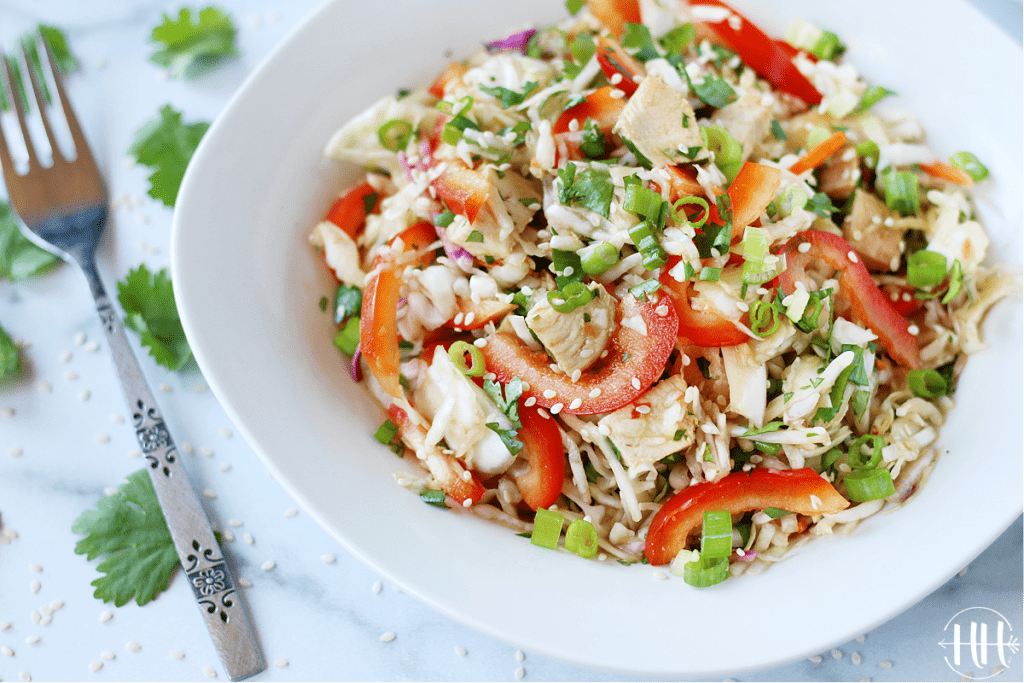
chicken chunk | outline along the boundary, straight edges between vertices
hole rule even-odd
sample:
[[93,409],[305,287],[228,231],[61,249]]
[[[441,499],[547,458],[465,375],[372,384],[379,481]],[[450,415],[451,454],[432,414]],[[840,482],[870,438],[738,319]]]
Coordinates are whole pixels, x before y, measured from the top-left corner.
[[765,104],[760,92],[748,92],[743,96],[715,111],[711,117],[712,123],[726,128],[742,146],[742,160],[747,161],[759,145],[771,133],[772,109],[770,104]]
[[690,407],[684,402],[687,384],[681,373],[660,381],[633,402],[601,418],[598,424],[602,433],[606,433],[621,455],[624,463],[629,467],[656,462],[691,445],[694,441],[697,419]]
[[586,304],[566,313],[556,311],[546,297],[542,297],[531,309],[526,317],[527,324],[553,357],[556,363],[567,375],[571,375],[577,370],[585,370],[600,358],[614,330],[616,301],[600,284],[591,284],[592,299]]
[[884,202],[877,197],[858,188],[854,194],[853,204],[849,215],[843,225],[843,236],[860,255],[868,268],[877,271],[896,271],[899,267],[903,250],[903,231],[886,225],[887,219],[890,224],[899,216],[887,208]]
[[684,95],[665,83],[659,75],[649,74],[642,82],[620,115],[613,129],[614,133],[626,139],[657,168],[704,159],[707,155],[694,112]]

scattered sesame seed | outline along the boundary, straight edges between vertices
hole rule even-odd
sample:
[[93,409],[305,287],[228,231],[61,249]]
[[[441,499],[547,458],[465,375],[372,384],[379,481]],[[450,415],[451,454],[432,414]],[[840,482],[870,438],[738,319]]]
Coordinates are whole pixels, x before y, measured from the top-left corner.
[[811,246],[810,242],[802,242],[798,247],[798,251],[802,253],[806,253],[810,251]]
[[837,648],[833,648],[831,651],[832,659],[839,660],[843,658],[843,652]]
[[634,389],[639,390],[640,390],[642,386],[640,381],[637,377],[633,377],[631,380],[631,385]]
[[878,663],[878,667],[885,669],[889,669],[893,666],[892,662],[887,660],[883,660]]
[[865,635],[861,635],[856,638],[856,642],[861,643],[865,642],[866,637]]
[[472,343],[478,348],[485,348],[487,345],[487,338],[479,338]]
[[550,416],[548,412],[542,408],[538,408],[537,412],[539,416],[540,416],[545,419],[550,419]]
[[223,438],[231,438],[233,435],[232,431],[227,428],[224,427],[220,428],[220,433]]
[[385,632],[378,638],[382,642],[391,642],[396,639],[396,634],[392,632]]
[[175,659],[181,660],[185,657],[185,653],[179,650],[175,650],[170,652],[170,656]]
[[551,399],[555,397],[557,395],[555,391],[550,389],[543,391],[542,396],[547,399]]
[[8,621],[3,621],[1,622],[0,623],[0,631],[5,631],[10,629],[12,624]]
[[862,658],[859,652],[855,652],[851,653],[851,660],[854,665],[860,665],[862,662]]
[[609,96],[616,99],[621,99],[625,97],[625,92],[622,90],[617,88],[610,91]]
[[578,409],[582,404],[582,400],[579,398],[575,398],[570,404],[569,408],[572,410]]
[[321,555],[320,559],[327,564],[332,564],[337,560],[333,554],[327,553],[328,554]]
[[298,513],[298,510],[294,508],[289,508],[284,511],[284,517],[289,518],[295,517]]
[[99,620],[102,624],[110,621],[114,616],[112,612],[108,611],[105,611],[100,614]]
[[104,652],[100,654],[101,658],[105,660],[110,661],[114,660],[117,656],[112,652]]
[[66,363],[72,359],[72,355],[70,351],[64,351],[60,357],[60,361]]
[[31,592],[35,594],[39,592],[41,588],[41,583],[37,580],[31,581],[30,588]]
[[30,613],[30,617],[33,623],[39,624],[41,622],[42,616],[38,610],[34,610]]
[[233,527],[238,527],[243,525],[243,521],[236,518],[233,518],[228,521],[229,525]]
[[588,395],[589,398],[596,398],[600,396],[602,392],[603,391],[599,388],[596,387],[590,391]]
[[203,667],[203,671],[208,677],[212,678],[216,678],[217,674],[216,670],[212,667],[207,665]]
[[218,467],[219,471],[225,472],[229,471],[231,468],[231,464],[229,463],[221,463]]
[[207,498],[212,500],[217,498],[217,494],[212,490],[210,489],[206,489],[203,491],[203,495]]
[[582,374],[582,370],[577,368],[573,372],[571,376],[571,381],[574,383],[578,382]]
[[0,648],[0,653],[1,653],[9,657],[13,657],[15,655],[15,651],[9,646],[5,645]]
[[377,581],[372,585],[371,589],[374,594],[380,594],[383,587],[381,581]]
[[65,373],[66,380],[73,381],[78,380],[79,376],[76,372],[70,371],[69,371]]
[[558,402],[551,406],[549,410],[552,415],[557,414],[561,411],[563,407],[563,403]]
[[916,325],[911,325],[907,327],[907,332],[912,335],[916,335],[919,334],[920,330],[918,326]]
[[23,453],[23,449],[19,448],[20,447],[16,447],[9,450],[9,455],[13,457],[20,457]]
[[233,533],[230,529],[227,529],[222,532],[222,538],[228,542],[232,542],[236,539]]
[[281,668],[288,667],[289,663],[287,659],[278,659],[274,661],[274,665]]
[[[514,675],[516,679],[521,679],[525,677],[525,671],[524,667],[520,666],[515,670]],[[620,91],[612,91],[615,92],[622,92]]]
[[617,72],[610,77],[609,81],[611,85],[618,85],[622,81],[623,77],[621,73]]
[[101,434],[96,435],[95,439],[98,443],[105,444],[110,442],[111,438],[108,434]]
[[0,410],[0,416],[8,418],[13,417],[15,413],[14,409],[9,407],[5,407]]
[[966,574],[968,570],[968,568],[966,567],[959,572],[957,573],[958,577],[963,578]]
[[268,560],[262,563],[261,568],[265,571],[269,571],[275,569],[276,563],[272,560]]
[[91,393],[88,389],[84,389],[79,395],[79,397],[81,401],[85,401],[89,399],[91,395]]
[[95,341],[90,341],[82,347],[89,352],[96,352],[99,348],[99,344]]
[[536,397],[530,396],[524,402],[525,407],[530,407],[536,404]]
[[29,673],[25,672],[19,672],[19,678],[23,681],[28,682],[32,680],[31,676]]
[[243,536],[243,540],[248,544],[254,544],[254,539],[250,532],[246,532]]
[[467,651],[464,647],[460,646],[455,646],[455,651],[457,655],[461,656],[465,656],[467,655]]
[[129,452],[129,457],[136,458],[138,458],[142,456],[141,450],[137,449],[133,449],[133,450]]
[[53,610],[57,610],[60,609],[65,605],[64,601],[60,600],[53,600],[55,601],[51,602],[50,606]]
[[39,390],[45,393],[52,393],[52,386],[48,382],[44,381],[40,381],[38,385]]
[[807,660],[815,664],[819,664],[822,663],[823,659],[820,655],[814,655],[810,657]]
[[89,669],[94,672],[96,672],[103,668],[104,664],[100,661],[95,661],[89,664]]
[[639,414],[643,415],[647,414],[651,412],[650,406],[646,405],[638,405],[635,410]]
[[117,424],[123,424],[125,420],[120,414],[115,413],[110,416],[111,422]]
[[654,570],[653,575],[655,579],[662,580],[668,580],[668,575],[664,571],[658,570]]
[[74,335],[74,342],[79,345],[85,344],[86,338],[84,332],[80,331]]
[[515,654],[515,658],[517,662],[523,662],[525,658],[525,655],[522,650],[517,650]]
[[238,583],[243,587],[248,588],[252,587],[253,585],[252,581],[248,579],[243,577],[238,579]]
[[749,311],[749,305],[742,301],[736,301],[736,308],[741,311],[745,312]]
[[213,450],[207,447],[201,447],[197,450],[200,454],[206,457],[213,457],[214,453]]
[[141,645],[133,641],[129,641],[126,645],[126,649],[132,652],[137,652],[141,650]]
[[848,252],[847,256],[849,260],[853,263],[858,263],[859,260],[856,253],[852,250]]
[[166,383],[162,383],[159,385],[159,389],[164,392],[167,393],[172,391],[172,387]]

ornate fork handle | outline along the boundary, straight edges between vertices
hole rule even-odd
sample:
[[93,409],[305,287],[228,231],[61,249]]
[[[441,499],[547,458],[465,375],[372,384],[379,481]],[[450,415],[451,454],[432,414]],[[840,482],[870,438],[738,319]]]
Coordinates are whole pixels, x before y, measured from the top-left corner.
[[181,464],[177,450],[127,339],[122,326],[90,259],[81,259],[80,264],[89,282],[132,417],[134,427],[158,499],[184,571],[228,675],[233,681],[245,678],[263,670],[264,664],[245,612],[236,593],[236,586],[207,518]]

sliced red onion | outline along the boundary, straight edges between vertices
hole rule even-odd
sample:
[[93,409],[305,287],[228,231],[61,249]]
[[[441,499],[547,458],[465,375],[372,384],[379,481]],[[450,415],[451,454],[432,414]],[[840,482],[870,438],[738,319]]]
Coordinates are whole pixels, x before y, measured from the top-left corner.
[[425,173],[429,168],[432,162],[432,155],[431,146],[429,140],[422,140],[420,144],[419,152],[420,160],[417,168]]
[[402,308],[407,305],[408,301],[408,297],[403,297],[398,300],[397,305],[398,309]]
[[352,361],[350,370],[354,381],[361,382],[363,378],[361,363],[361,343],[357,345]]
[[440,226],[435,226],[436,232],[442,242],[442,246],[447,257],[464,269],[468,269],[472,267],[474,262],[473,257],[469,252],[460,246],[449,241],[446,236],[446,232],[444,228]]
[[413,182],[412,171],[412,166],[409,164],[407,156],[403,151],[397,151],[397,158],[403,170],[408,182]]
[[751,551],[746,551],[741,555],[737,553],[737,561],[751,561],[756,558],[758,554],[757,551]]
[[527,46],[530,40],[536,32],[534,28],[525,31],[511,35],[504,39],[487,43],[486,46],[490,51],[511,50],[517,50],[525,54]]

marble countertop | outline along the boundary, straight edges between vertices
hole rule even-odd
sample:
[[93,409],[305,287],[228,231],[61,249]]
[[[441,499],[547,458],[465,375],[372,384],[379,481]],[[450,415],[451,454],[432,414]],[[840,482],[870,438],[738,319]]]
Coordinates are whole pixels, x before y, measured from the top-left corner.
[[[97,565],[72,551],[79,537],[71,532],[72,521],[142,464],[98,319],[81,275],[73,267],[61,266],[49,274],[18,282],[0,281],[0,323],[26,346],[22,353],[25,369],[17,381],[0,385],[0,680],[203,680],[226,675],[179,572],[166,592],[145,607],[108,605],[92,596]],[[239,436],[193,363],[180,373],[167,372],[141,353],[143,369],[172,428],[208,515],[232,540],[225,540],[268,668],[252,680],[614,680],[620,677],[521,651],[450,620],[388,584],[346,552],[295,505]],[[240,56],[196,81],[174,81],[149,61],[151,28],[179,6],[153,0],[1,0],[0,45],[42,21],[63,27],[83,67],[70,80],[71,96],[107,181],[115,208],[99,265],[108,288],[141,262],[156,270],[168,264],[171,211],[146,196],[146,170],[126,160],[133,133],[168,102],[192,120],[213,120],[252,70],[320,3],[316,0],[221,0],[236,21]],[[963,609],[980,606],[1003,614],[1018,637],[1022,628],[1022,526],[1020,518],[976,560],[922,602],[858,638],[813,658],[735,677],[739,680],[959,680],[938,644],[947,621]],[[1020,44],[1023,8],[1017,0],[972,1]],[[1002,673],[989,664],[972,672],[977,679],[1022,680],[1020,652]]]

